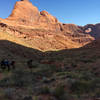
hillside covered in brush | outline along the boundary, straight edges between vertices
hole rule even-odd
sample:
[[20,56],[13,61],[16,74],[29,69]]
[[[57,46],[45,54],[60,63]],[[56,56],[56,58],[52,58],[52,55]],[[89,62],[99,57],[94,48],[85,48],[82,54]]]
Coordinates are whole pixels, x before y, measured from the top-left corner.
[[[20,0],[15,3],[14,8],[12,12],[8,18],[4,19],[0,18],[0,100],[99,100],[100,96],[100,32],[100,24],[89,24],[84,26],[80,26],[73,24],[67,24],[59,22],[57,18],[53,16],[44,10],[40,12],[37,7],[36,7],[28,0]],[[6,60],[11,61],[15,61],[15,65],[11,66],[11,63],[2,66],[2,60]],[[27,63],[30,59],[32,62],[30,67]],[[10,70],[7,70],[7,67],[10,67]],[[13,66],[16,68],[14,70]]]

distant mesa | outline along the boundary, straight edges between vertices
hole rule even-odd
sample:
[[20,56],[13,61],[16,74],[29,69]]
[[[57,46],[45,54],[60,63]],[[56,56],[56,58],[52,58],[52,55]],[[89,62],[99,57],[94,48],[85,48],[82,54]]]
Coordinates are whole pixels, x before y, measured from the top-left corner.
[[97,39],[100,38],[100,23],[96,24],[95,25],[93,24],[88,24],[83,27],[84,32],[90,34],[93,38],[94,36],[96,40]]

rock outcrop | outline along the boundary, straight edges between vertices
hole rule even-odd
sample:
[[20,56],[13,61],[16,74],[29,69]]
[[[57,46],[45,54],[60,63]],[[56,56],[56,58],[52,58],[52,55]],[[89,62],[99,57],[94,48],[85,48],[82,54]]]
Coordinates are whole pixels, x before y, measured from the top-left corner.
[[[85,27],[78,26],[73,24],[64,24],[59,22],[56,17],[53,16],[46,11],[45,10],[40,12],[37,7],[36,7],[28,0],[21,0],[17,2],[16,3],[12,12],[10,16],[6,19],[0,19],[0,28],[1,30],[17,37],[25,40],[30,46],[30,47],[38,49],[43,51],[52,50],[64,49],[77,48],[81,47],[89,43],[94,40],[94,37],[89,34],[88,34],[84,31],[87,30]],[[87,31],[88,32],[91,30]]]
[[58,22],[57,18],[56,18],[48,13],[47,11],[41,11],[40,13],[40,17],[39,22],[42,23],[56,23],[54,24],[58,23]]
[[85,34],[89,34],[96,39],[100,38],[100,23],[96,24],[89,24],[83,27],[83,30]]
[[35,25],[39,25],[43,26],[44,24],[44,28],[46,26],[47,28],[46,24],[57,24],[58,22],[58,21],[55,17],[51,15],[46,11],[42,11],[40,12],[37,7],[36,7],[33,5],[32,4],[29,0],[23,0],[16,2],[16,3],[13,10],[11,15],[6,19],[10,20],[17,21],[26,25],[31,25],[31,26]]
[[28,23],[26,22],[30,23],[34,23],[38,21],[40,16],[39,9],[38,11],[37,7],[33,6],[31,2],[28,1],[30,0],[23,0],[16,2],[16,3],[12,12],[12,13],[8,18],[9,20],[13,20],[20,21],[24,23]]
[[12,23],[12,22],[16,21],[14,22],[20,25],[26,25],[31,26],[35,28],[42,28],[48,30],[60,31],[61,26],[59,22],[56,17],[53,16],[46,11],[42,11],[40,12],[37,7],[36,7],[33,5],[32,4],[29,0],[23,0],[16,2],[16,3],[13,10],[11,14],[7,19],[8,20],[12,21],[10,22],[13,24],[15,23]]

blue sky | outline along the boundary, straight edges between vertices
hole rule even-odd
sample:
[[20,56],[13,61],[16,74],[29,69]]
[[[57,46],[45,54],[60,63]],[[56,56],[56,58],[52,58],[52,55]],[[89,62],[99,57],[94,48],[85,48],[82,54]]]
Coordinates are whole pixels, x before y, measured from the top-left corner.
[[[51,14],[54,16],[56,16],[60,22],[67,23],[71,23],[79,25],[83,25],[90,24],[100,23],[100,0],[29,0],[36,6],[37,6],[40,11],[45,10],[46,10]],[[0,17],[3,18],[7,18],[10,14],[16,1],[20,1],[18,0],[1,0],[0,3]]]

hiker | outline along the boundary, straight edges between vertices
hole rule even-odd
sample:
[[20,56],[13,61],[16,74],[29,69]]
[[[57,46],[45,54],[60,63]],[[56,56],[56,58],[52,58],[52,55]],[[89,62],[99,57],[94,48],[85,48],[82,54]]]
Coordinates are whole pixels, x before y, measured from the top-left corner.
[[0,63],[2,71],[3,69],[4,71],[6,67],[5,66],[5,60],[3,59]]
[[7,67],[9,72],[10,70],[10,64],[8,60],[7,59],[3,59],[1,62],[1,69],[5,70]]
[[34,61],[32,60],[28,60],[27,63],[28,66],[31,71],[32,71],[33,66],[32,62]]
[[10,65],[12,66],[12,69],[15,69],[15,64],[16,62],[15,61],[11,61]]
[[7,68],[9,72],[10,70],[10,64],[8,60],[6,59],[4,62],[4,63]]

